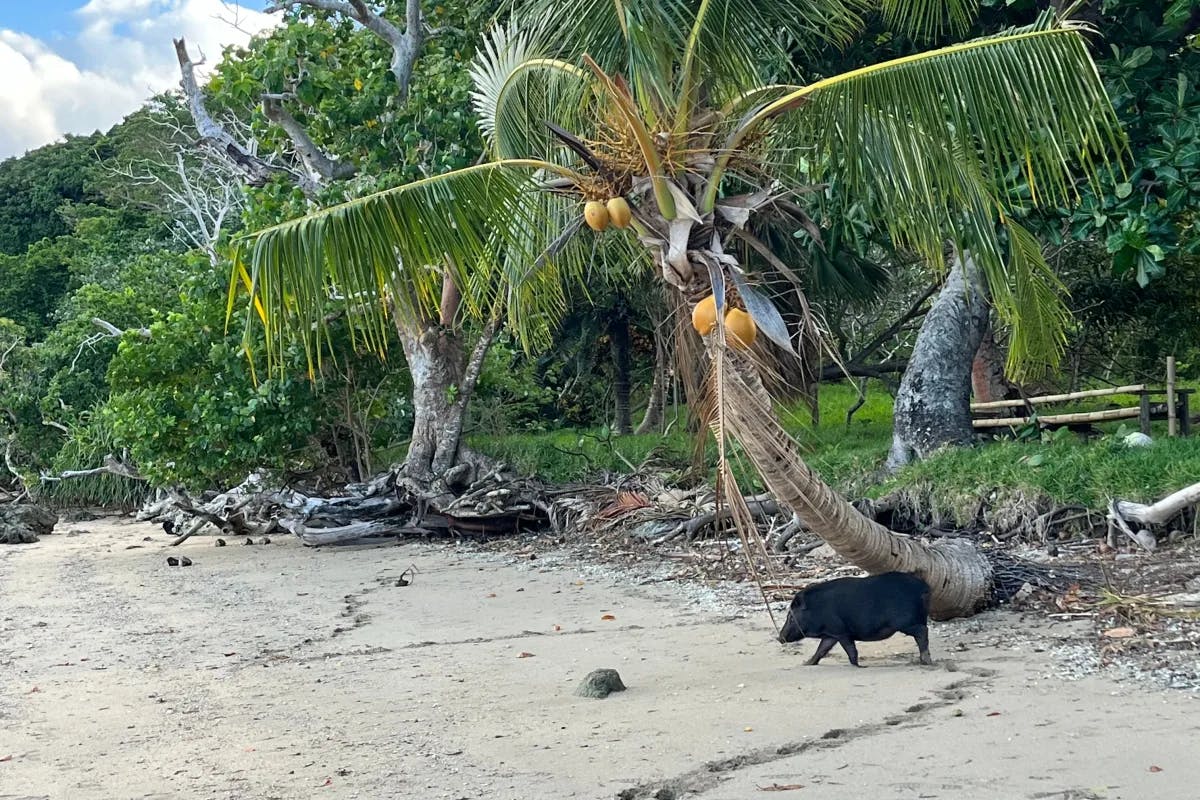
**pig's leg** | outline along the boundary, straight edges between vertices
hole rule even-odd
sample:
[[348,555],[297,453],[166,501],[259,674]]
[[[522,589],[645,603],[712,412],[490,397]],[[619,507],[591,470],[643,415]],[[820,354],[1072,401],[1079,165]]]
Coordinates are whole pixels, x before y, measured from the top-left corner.
[[853,639],[847,637],[838,640],[848,657],[851,665],[858,667],[862,666],[858,662],[858,653]]
[[919,650],[920,658],[920,663],[924,665],[932,665],[932,660],[929,652],[928,637],[928,630],[927,626],[923,625],[913,630],[911,634],[916,641]]
[[828,653],[837,642],[837,639],[830,637],[823,637],[815,653],[806,663],[806,665],[817,665],[822,658]]

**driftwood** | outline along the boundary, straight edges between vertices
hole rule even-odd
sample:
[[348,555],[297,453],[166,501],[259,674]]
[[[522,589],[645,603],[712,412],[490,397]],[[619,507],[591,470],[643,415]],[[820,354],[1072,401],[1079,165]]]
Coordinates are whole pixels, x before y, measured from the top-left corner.
[[1125,501],[1115,501],[1116,511],[1124,520],[1145,525],[1163,524],[1185,510],[1200,503],[1200,482],[1179,490],[1150,505]]
[[226,535],[258,537],[280,529],[290,532],[310,547],[385,536],[490,535],[548,526],[549,506],[540,483],[513,477],[497,467],[468,485],[460,496],[446,490],[440,482],[434,489],[418,484],[394,469],[363,483],[347,486],[336,496],[324,497],[289,486],[268,487],[262,475],[252,474],[243,484],[200,503],[180,488],[172,488],[146,504],[138,514],[138,519],[161,522],[169,532],[178,534],[172,545],[178,545],[209,526]]
[[1108,509],[1109,541],[1110,546],[1117,546],[1117,531],[1121,532],[1144,549],[1150,551],[1154,549],[1154,536],[1145,530],[1134,531],[1130,523],[1134,523],[1145,527],[1165,524],[1184,512],[1200,503],[1200,482],[1179,490],[1152,504],[1146,504],[1117,500],[1110,501]]
[[[653,542],[657,546],[684,536],[690,541],[696,537],[697,533],[707,527],[715,526],[732,518],[732,510],[727,506],[722,506],[719,511],[716,509],[681,522],[673,529]],[[778,504],[768,493],[744,498],[753,519],[758,520],[778,516],[781,512]]]

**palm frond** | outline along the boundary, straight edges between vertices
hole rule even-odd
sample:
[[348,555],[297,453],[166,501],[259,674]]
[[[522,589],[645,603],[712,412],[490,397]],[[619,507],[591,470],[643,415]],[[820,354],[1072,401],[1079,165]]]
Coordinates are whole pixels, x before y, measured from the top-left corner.
[[516,18],[526,24],[544,25],[544,29],[555,33],[558,57],[573,61],[587,53],[606,73],[627,75],[637,91],[646,90],[646,99],[675,100],[682,92],[685,111],[695,104],[690,91],[698,86],[727,100],[747,85],[757,84],[770,75],[792,75],[795,50],[808,51],[827,45],[844,45],[863,28],[863,15],[874,7],[868,0],[615,0],[582,0],[576,3],[563,3],[558,0],[527,0],[518,6]]
[[585,136],[590,130],[594,116],[588,113],[592,82],[585,72],[572,64],[551,57],[538,29],[518,29],[511,23],[506,27],[496,26],[485,39],[470,69],[475,87],[471,95],[481,131],[497,158],[535,158],[564,163],[562,143],[555,139],[545,123],[549,122]]
[[[962,154],[1002,202],[1016,197],[1023,184],[1032,187],[1040,204],[1068,204],[1077,197],[1075,182],[1079,174],[1091,179],[1125,148],[1120,128],[1082,36],[1074,26],[1056,24],[1048,14],[1033,26],[859,69],[810,84],[766,105],[743,125],[732,143],[734,149],[762,124],[777,118],[774,140],[799,149],[810,163],[824,166],[851,196],[870,194],[889,181],[916,191],[910,198],[894,197],[901,204],[922,203],[945,208],[945,198],[960,192],[957,174],[963,166],[948,162],[946,154]],[[719,168],[701,208],[710,208],[721,176]],[[722,169],[734,155],[733,151],[722,156]]]
[[965,32],[978,12],[979,0],[882,0],[880,6],[883,18],[890,28],[903,32],[915,38],[935,37],[946,31],[958,34]]
[[1066,344],[1066,330],[1070,313],[1063,299],[1067,294],[1066,289],[1044,258],[1039,241],[1029,231],[1010,219],[1004,224],[1008,237],[1008,262],[1003,272],[987,274],[992,302],[1002,321],[1010,326],[1011,332],[1006,372],[1014,379],[1020,381],[1037,378],[1048,369],[1058,365]]
[[663,65],[657,56],[664,51],[679,53],[687,37],[695,3],[690,0],[582,0],[566,4],[559,0],[526,0],[518,3],[515,18],[521,26],[536,25],[555,34],[557,47],[556,56],[573,60],[587,53],[607,72],[631,75],[660,71]]
[[[568,172],[559,166],[536,160],[503,160],[448,173],[370,195],[262,231],[237,243],[233,268],[250,274],[252,303],[247,311],[247,336],[257,320],[264,330],[269,361],[282,364],[282,349],[291,342],[301,342],[309,356],[310,368],[316,368],[326,344],[326,316],[332,306],[351,309],[358,348],[383,353],[392,316],[403,322],[432,317],[439,303],[443,274],[448,271],[461,289],[468,312],[479,315],[494,307],[508,288],[506,278],[515,263],[533,264],[557,233],[552,227],[562,218],[548,213],[547,196],[534,177],[545,172]],[[529,292],[520,298],[535,303],[545,296],[547,307],[509,306],[509,314],[555,314],[553,294]]]

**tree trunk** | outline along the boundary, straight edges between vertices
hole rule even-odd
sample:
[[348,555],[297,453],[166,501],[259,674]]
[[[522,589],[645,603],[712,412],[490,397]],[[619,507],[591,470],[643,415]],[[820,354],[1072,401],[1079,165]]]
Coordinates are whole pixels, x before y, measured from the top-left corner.
[[484,359],[499,326],[499,321],[494,319],[484,328],[468,359],[461,334],[430,320],[417,327],[397,326],[413,385],[414,425],[403,471],[410,477],[427,481],[441,476],[459,461],[466,412],[482,368]]
[[458,402],[457,391],[463,377],[465,366],[465,355],[461,337],[451,330],[434,323],[428,323],[414,329],[406,327],[400,329],[399,334],[413,384],[412,398],[414,413],[412,436],[405,463],[405,471],[411,478],[430,479],[446,467],[455,464],[465,404]]
[[1011,391],[1011,385],[1005,377],[1004,370],[1006,357],[1003,350],[995,341],[990,321],[983,334],[972,365],[971,382],[975,402],[989,402],[1008,399]]
[[916,573],[931,586],[931,616],[939,620],[974,614],[989,604],[992,587],[992,566],[981,552],[967,540],[948,538],[931,545],[891,531],[865,516],[818,477],[801,459],[798,444],[784,429],[752,363],[745,356],[727,354],[723,380],[727,428],[739,442],[773,496],[794,513],[845,559],[873,574],[896,570]]
[[989,309],[983,280],[970,257],[956,254],[946,281],[924,320],[897,395],[894,414],[894,436],[887,466],[894,469],[910,462],[914,456],[923,459],[941,446],[970,444],[974,439],[970,410],[972,364],[988,320]]
[[614,371],[615,417],[614,428],[619,435],[627,435],[633,433],[630,400],[630,386],[631,356],[630,331],[627,310],[623,301],[619,301],[618,305],[611,317],[609,330]]
[[646,411],[635,433],[640,435],[659,432],[662,428],[665,403],[668,361],[667,356],[667,345],[656,335],[655,340],[655,362],[652,383]]

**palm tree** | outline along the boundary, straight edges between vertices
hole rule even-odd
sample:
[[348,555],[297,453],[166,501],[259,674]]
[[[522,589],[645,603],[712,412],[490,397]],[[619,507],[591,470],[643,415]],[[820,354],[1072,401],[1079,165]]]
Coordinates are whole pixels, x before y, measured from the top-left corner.
[[[397,314],[415,314],[448,269],[473,310],[485,315],[503,307],[508,324],[529,341],[552,325],[562,281],[584,278],[591,263],[641,263],[691,308],[712,295],[716,325],[707,336],[706,418],[721,451],[719,480],[739,518],[739,496],[725,457],[727,440],[738,443],[769,489],[846,559],[870,571],[915,570],[933,587],[935,617],[971,614],[990,597],[992,568],[984,555],[963,541],[927,546],[867,520],[809,469],[781,425],[760,376],[765,363],[726,334],[725,314],[736,307],[747,311],[764,337],[787,352],[807,351],[814,325],[788,325],[761,286],[780,275],[802,293],[797,231],[818,239],[824,198],[852,197],[894,242],[941,266],[947,248],[987,276],[999,312],[1013,322],[1016,351],[1048,359],[1061,347],[1062,305],[1034,240],[1012,220],[1017,203],[1070,204],[1080,179],[1091,179],[1122,147],[1122,137],[1078,26],[1050,10],[1033,25],[806,82],[789,64],[818,47],[848,43],[863,28],[870,5],[860,0],[532,0],[486,40],[474,64],[476,112],[494,157],[486,163],[374,194],[257,233],[237,254],[273,349],[294,337],[319,350],[324,305],[332,288],[356,310],[367,345],[381,341],[389,301]],[[964,30],[976,4],[970,0],[884,0],[883,20],[912,36]],[[593,232],[609,217],[621,224],[623,203],[633,209],[629,228]]]

